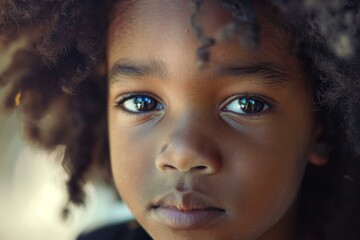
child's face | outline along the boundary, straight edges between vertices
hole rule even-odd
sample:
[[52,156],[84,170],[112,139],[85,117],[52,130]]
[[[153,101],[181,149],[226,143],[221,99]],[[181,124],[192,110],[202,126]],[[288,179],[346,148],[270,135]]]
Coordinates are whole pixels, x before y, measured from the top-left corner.
[[[236,38],[228,43],[218,43],[210,49],[211,59],[206,68],[198,68],[195,52],[200,45],[190,21],[193,10],[189,6],[190,1],[178,0],[140,0],[133,3],[124,2],[117,12],[117,18],[111,22],[108,46],[109,82],[108,114],[112,169],[116,184],[121,196],[142,226],[156,239],[290,239],[295,201],[314,138],[315,127],[311,96],[307,82],[295,56],[289,54],[289,41],[286,34],[266,20],[261,20],[262,30],[260,49],[256,52],[245,49]],[[207,1],[198,19],[207,36],[216,37],[219,29],[230,21],[229,15],[214,1]]]

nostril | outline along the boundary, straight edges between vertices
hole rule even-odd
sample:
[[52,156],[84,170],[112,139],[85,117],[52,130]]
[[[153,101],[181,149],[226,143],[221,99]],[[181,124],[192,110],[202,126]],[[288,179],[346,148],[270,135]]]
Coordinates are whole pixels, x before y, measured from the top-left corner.
[[177,168],[173,166],[168,164],[164,164],[166,165],[163,165],[163,169],[166,169],[173,170]]
[[193,169],[199,171],[205,170],[208,168],[205,166],[195,166],[197,167],[193,167]]

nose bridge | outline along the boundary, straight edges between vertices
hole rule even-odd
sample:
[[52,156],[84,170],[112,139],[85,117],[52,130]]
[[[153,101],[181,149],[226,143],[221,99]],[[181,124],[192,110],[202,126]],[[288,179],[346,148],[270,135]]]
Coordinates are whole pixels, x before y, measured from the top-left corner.
[[190,116],[182,115],[170,128],[167,137],[162,146],[157,156],[156,163],[158,169],[163,172],[168,172],[177,171],[184,172],[195,171],[209,174],[217,172],[221,166],[221,157],[220,152],[216,144],[213,134],[211,133],[212,129],[209,129],[211,124],[205,123],[207,121],[201,117],[198,118],[194,115]]

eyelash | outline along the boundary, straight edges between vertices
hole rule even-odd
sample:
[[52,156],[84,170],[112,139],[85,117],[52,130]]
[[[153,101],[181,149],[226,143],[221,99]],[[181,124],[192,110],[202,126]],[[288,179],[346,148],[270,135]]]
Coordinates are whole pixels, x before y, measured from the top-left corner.
[[158,99],[151,94],[147,93],[128,93],[123,95],[115,102],[115,106],[113,106],[117,109],[119,109],[128,114],[133,115],[137,115],[146,114],[155,110],[151,110],[144,112],[136,112],[129,110],[124,107],[124,104],[129,100],[137,98],[148,98],[148,100],[152,100],[154,101],[156,105],[155,107],[157,107],[161,104],[161,107],[161,108],[157,111],[162,110],[165,108],[164,105],[160,103],[162,101],[156,100]]
[[[242,95],[238,95],[228,98],[222,105],[221,110],[227,112],[232,112],[232,113],[244,116],[252,116],[261,114],[273,108],[273,105],[269,102],[271,102],[268,98],[255,94],[251,94],[247,93]],[[161,111],[165,109],[165,107],[156,97],[151,94],[147,93],[127,93],[120,97],[120,99],[115,102],[115,108],[120,110],[130,115],[139,115],[151,113],[155,111]],[[134,102],[137,98],[147,99],[147,105],[152,104],[153,109],[148,110],[150,111],[136,112],[128,109],[123,105],[129,100],[133,99]],[[243,108],[249,108],[254,111],[255,106],[248,106],[252,104],[252,105],[257,104],[261,105],[257,107],[256,112],[252,113],[246,113]],[[236,106],[235,100],[239,101],[238,105],[239,109],[243,113],[240,113],[230,109],[230,105]]]
[[[238,95],[228,98],[222,105],[221,110],[227,112],[231,112],[239,115],[246,116],[253,116],[261,114],[272,109],[273,109],[274,105],[273,105],[271,100],[270,100],[266,97],[257,94],[253,94],[247,93],[242,95]],[[238,113],[229,109],[230,104],[231,105],[235,105],[235,103],[236,99],[237,100],[239,101],[238,105],[242,107],[249,107],[249,105],[247,104],[249,103],[251,104],[256,103],[262,105],[261,109],[254,113],[246,113],[243,111],[245,113]],[[253,106],[250,106],[251,109],[253,110]],[[248,101],[246,102],[242,101],[244,100]]]

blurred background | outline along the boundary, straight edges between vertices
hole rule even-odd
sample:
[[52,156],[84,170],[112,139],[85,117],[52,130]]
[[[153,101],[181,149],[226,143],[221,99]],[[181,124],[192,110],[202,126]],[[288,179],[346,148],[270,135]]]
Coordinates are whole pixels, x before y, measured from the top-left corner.
[[64,149],[60,147],[52,152],[45,152],[37,149],[24,140],[21,123],[21,114],[15,112],[11,114],[0,113],[0,240],[74,240],[80,232],[89,231],[100,226],[129,219],[131,215],[128,209],[118,201],[114,191],[99,183],[92,183],[85,186],[88,197],[86,207],[71,208],[72,213],[67,221],[61,220],[61,211],[67,201],[65,186],[66,175],[59,163]]

